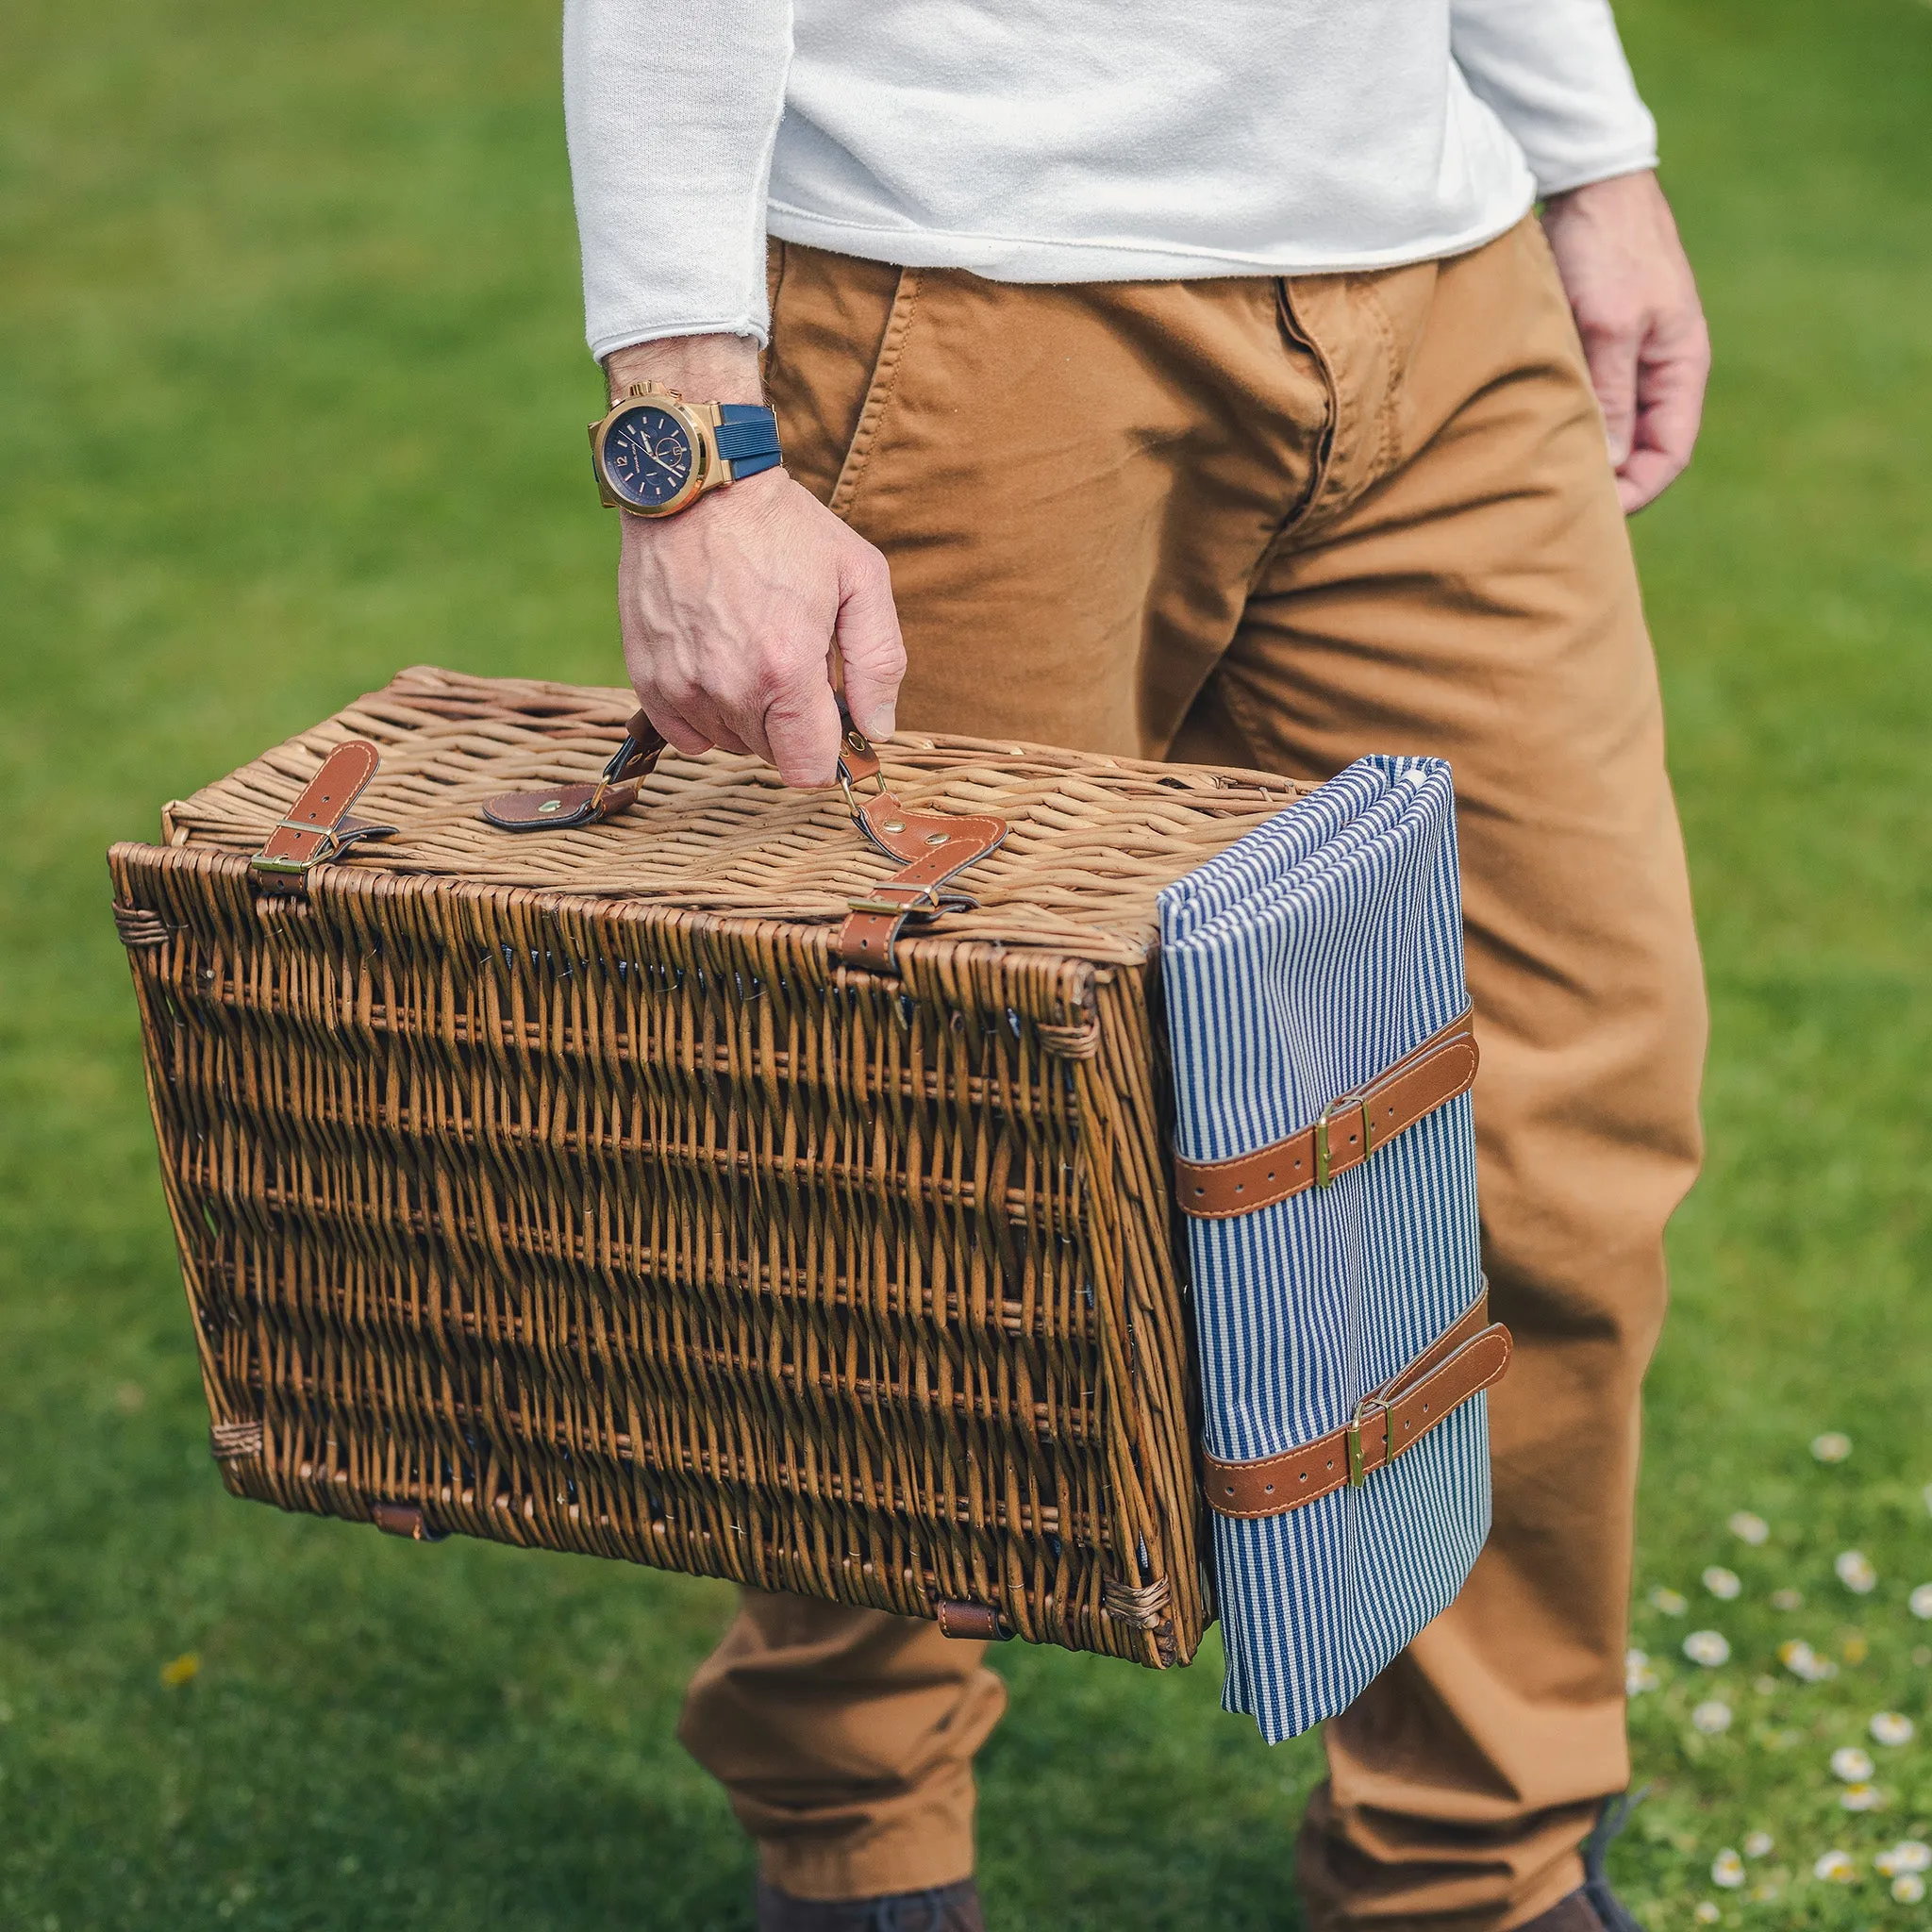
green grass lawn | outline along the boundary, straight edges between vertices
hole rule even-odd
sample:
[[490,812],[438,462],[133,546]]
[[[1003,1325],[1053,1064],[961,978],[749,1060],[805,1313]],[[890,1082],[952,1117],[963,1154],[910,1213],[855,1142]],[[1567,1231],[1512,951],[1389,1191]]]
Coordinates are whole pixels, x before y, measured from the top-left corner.
[[[612,528],[591,496],[579,427],[599,391],[582,345],[556,75],[556,8],[349,0],[306,11],[211,0],[9,0],[0,53],[0,1928],[746,1928],[751,1862],[721,1799],[670,1738],[680,1684],[728,1610],[719,1586],[455,1541],[432,1551],[228,1501],[208,1458],[191,1341],[155,1172],[124,958],[108,919],[103,847],[153,830],[157,808],[413,661],[613,682]],[[1675,1227],[1676,1311],[1653,1378],[1635,1641],[1652,1659],[1633,1708],[1641,1774],[1656,1786],[1614,1868],[1651,1923],[1848,1927],[1925,1923],[1871,1861],[1899,1837],[1932,1839],[1932,1628],[1906,1602],[1932,1574],[1932,8],[1922,0],[1628,0],[1632,58],[1664,125],[1672,186],[1709,300],[1719,364],[1699,465],[1639,526],[1715,998],[1708,1174]],[[1058,1653],[1002,1652],[1019,1696],[984,1765],[984,1880],[998,1930],[1291,1926],[1290,1831],[1320,1756],[1311,1739],[1270,1753],[1219,1708],[1214,1649],[1170,1679]],[[1847,1812],[1829,1756],[1866,1747],[1885,1809]],[[1712,1859],[1759,1831],[1774,1840],[1731,1890],[1711,1882]],[[1838,1672],[1804,1684],[1775,1654],[1795,1638]],[[1695,1629],[1724,1635],[1732,1661],[1703,1669],[1681,1647]],[[1887,1748],[1866,1734],[1881,1709],[1913,1719],[1917,1740]],[[1840,1583],[1834,1558],[1856,1548],[1877,1573],[1867,1594]],[[1821,1463],[1807,1445],[1826,1429],[1851,1437],[1849,1458]],[[1811,1877],[1830,1848],[1851,1855],[1852,1884]],[[1738,1509],[1767,1521],[1759,1546],[1725,1528]],[[1716,1700],[1731,1723],[1707,1735],[1690,1712]],[[1733,1599],[1699,1581],[1714,1563],[1741,1580]]]

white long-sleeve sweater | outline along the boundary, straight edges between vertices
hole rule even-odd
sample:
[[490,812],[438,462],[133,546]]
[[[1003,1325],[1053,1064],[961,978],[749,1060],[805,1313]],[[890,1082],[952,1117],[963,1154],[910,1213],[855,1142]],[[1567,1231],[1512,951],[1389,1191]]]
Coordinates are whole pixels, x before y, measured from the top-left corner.
[[1639,98],[1606,0],[564,0],[565,105],[592,353],[676,333],[732,332],[764,339],[766,234],[860,257],[1024,282],[1313,273],[1423,260],[1467,249],[1512,225],[1537,196],[1656,164],[1656,125]]

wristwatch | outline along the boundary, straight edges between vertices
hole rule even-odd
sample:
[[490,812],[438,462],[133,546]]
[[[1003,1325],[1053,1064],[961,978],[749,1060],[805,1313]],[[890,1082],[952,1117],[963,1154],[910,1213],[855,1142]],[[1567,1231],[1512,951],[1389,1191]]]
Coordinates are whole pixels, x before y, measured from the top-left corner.
[[780,465],[782,458],[774,411],[763,406],[710,402],[695,405],[652,380],[631,385],[601,420],[589,425],[593,469],[604,506],[643,518],[665,517],[683,510],[704,493]]

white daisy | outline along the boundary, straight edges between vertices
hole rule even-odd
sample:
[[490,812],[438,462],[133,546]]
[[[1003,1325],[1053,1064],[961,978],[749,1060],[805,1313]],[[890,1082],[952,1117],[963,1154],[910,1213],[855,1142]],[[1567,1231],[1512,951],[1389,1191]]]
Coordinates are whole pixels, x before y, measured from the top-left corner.
[[1925,1583],[1914,1589],[1908,1600],[1909,1608],[1914,1615],[1923,1620],[1932,1620],[1932,1583]]
[[1742,1858],[1735,1849],[1724,1848],[1717,1856],[1711,1867],[1710,1875],[1713,1883],[1726,1889],[1740,1888],[1745,1883],[1746,1874]]
[[1753,1680],[1753,1689],[1758,1695],[1765,1696],[1774,1695],[1778,1688],[1775,1679],[1768,1675],[1761,1674]]
[[1922,1902],[1927,1893],[1924,1880],[1915,1873],[1904,1873],[1894,1878],[1890,1888],[1891,1897],[1900,1903],[1914,1904]]
[[1884,1794],[1876,1786],[1866,1782],[1855,1782],[1845,1786],[1840,1793],[1840,1802],[1843,1808],[1856,1812],[1872,1811],[1883,1808],[1886,1802]]
[[1900,1842],[1891,1849],[1894,1872],[1922,1873],[1932,1869],[1932,1847],[1921,1841],[1907,1840]]
[[1657,1674],[1651,1666],[1647,1654],[1640,1650],[1633,1649],[1626,1652],[1625,1670],[1625,1686],[1627,1697],[1657,1690],[1660,1684]]
[[1838,1555],[1834,1567],[1839,1579],[1846,1589],[1857,1594],[1868,1594],[1874,1590],[1878,1579],[1875,1568],[1861,1551],[1848,1550]]
[[1770,1602],[1774,1607],[1783,1611],[1795,1611],[1803,1607],[1803,1595],[1799,1591],[1790,1588],[1782,1588],[1771,1593]]
[[1815,1878],[1830,1882],[1854,1883],[1857,1875],[1856,1864],[1842,1849],[1832,1849],[1820,1856],[1813,1864],[1812,1873]]
[[1707,1700],[1697,1705],[1690,1713],[1690,1722],[1697,1731],[1706,1735],[1721,1735],[1730,1727],[1733,1716],[1730,1707],[1720,1700]]
[[1693,1920],[1700,1924],[1710,1924],[1719,1923],[1722,1915],[1719,1907],[1713,1902],[1707,1900],[1699,1903],[1693,1910]]
[[1682,1647],[1684,1655],[1691,1660],[1707,1668],[1716,1668],[1730,1660],[1731,1649],[1727,1641],[1721,1633],[1711,1630],[1698,1630],[1690,1633],[1684,1641]]
[[1780,1645],[1777,1653],[1780,1660],[1790,1673],[1807,1682],[1814,1683],[1827,1680],[1837,1674],[1837,1665],[1830,1659],[1819,1656],[1807,1642],[1802,1640],[1790,1640]]
[[1899,1746],[1909,1742],[1915,1734],[1915,1725],[1910,1718],[1901,1713],[1887,1711],[1875,1714],[1870,1721],[1869,1731],[1874,1740],[1885,1746]]
[[1840,1431],[1827,1431],[1812,1439],[1810,1452],[1816,1459],[1824,1463],[1839,1463],[1848,1458],[1852,1452],[1851,1439]]
[[1735,1573],[1722,1566],[1712,1565],[1703,1570],[1701,1580],[1708,1592],[1721,1600],[1728,1601],[1736,1599],[1741,1591],[1741,1582]]
[[1681,1593],[1663,1586],[1657,1586],[1650,1591],[1648,1599],[1652,1607],[1663,1614],[1674,1617],[1683,1615],[1688,1607],[1688,1601]]
[[1727,1525],[1733,1534],[1749,1545],[1760,1546],[1769,1539],[1770,1526],[1763,1518],[1751,1511],[1740,1510],[1732,1514],[1727,1521]]
[[1830,1769],[1836,1777],[1849,1783],[1871,1779],[1874,1769],[1873,1760],[1867,1752],[1857,1746],[1844,1746],[1834,1752],[1830,1759]]
[[1743,1841],[1743,1850],[1746,1857],[1754,1858],[1765,1857],[1774,1849],[1774,1841],[1771,1834],[1758,1829],[1747,1835]]

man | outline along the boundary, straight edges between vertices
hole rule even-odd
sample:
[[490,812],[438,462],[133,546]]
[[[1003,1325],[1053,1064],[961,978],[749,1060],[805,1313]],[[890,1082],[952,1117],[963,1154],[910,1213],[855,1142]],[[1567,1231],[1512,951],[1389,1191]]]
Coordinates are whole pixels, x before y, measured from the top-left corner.
[[[1601,0],[566,0],[566,98],[592,346],[617,396],[650,379],[700,402],[775,406],[786,465],[705,493],[676,516],[624,518],[619,598],[627,668],[643,708],[679,751],[752,751],[801,786],[831,778],[838,731],[826,651],[862,726],[930,728],[1325,776],[1366,751],[1443,756],[1457,778],[1471,981],[1484,1057],[1476,1106],[1488,1273],[1519,1353],[1492,1405],[1496,1526],[1464,1593],[1325,1735],[1330,1774],[1301,1829],[1298,1874],[1311,1926],[1591,1932],[1632,1924],[1578,1849],[1628,1774],[1622,1683],[1641,1378],[1663,1316],[1662,1226],[1696,1169],[1702,989],[1650,652],[1623,522],[1678,475],[1696,437],[1708,350],[1693,282],[1655,175],[1655,137]],[[976,1928],[971,1760],[1005,1701],[977,1652],[924,1623],[751,1593],[692,1688],[681,1734],[759,1843],[762,1928]]]

